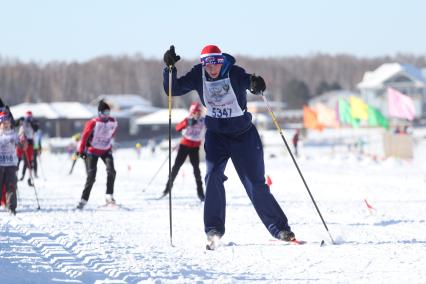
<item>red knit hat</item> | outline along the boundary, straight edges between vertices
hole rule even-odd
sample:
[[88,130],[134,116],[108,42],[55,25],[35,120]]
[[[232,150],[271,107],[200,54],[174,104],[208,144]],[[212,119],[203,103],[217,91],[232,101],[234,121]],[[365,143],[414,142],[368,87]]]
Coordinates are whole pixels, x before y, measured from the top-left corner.
[[193,102],[190,107],[189,110],[190,113],[192,114],[197,112],[201,112],[201,104],[198,102]]
[[5,110],[1,109],[3,110],[0,110],[0,123],[4,122],[5,121],[10,119],[10,116],[8,111],[4,109]]
[[200,60],[203,66],[205,66],[211,64],[223,64],[224,62],[224,58],[221,51],[218,46],[212,45],[207,45],[202,49],[200,57]]

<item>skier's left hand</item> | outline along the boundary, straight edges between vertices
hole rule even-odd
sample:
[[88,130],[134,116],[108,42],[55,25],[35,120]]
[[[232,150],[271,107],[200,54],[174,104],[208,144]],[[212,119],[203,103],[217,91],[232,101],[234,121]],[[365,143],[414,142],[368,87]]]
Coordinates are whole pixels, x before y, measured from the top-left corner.
[[256,76],[253,74],[250,79],[250,92],[256,95],[260,95],[261,94],[265,91],[266,87],[266,84],[264,80],[261,76]]
[[82,158],[84,160],[86,160],[87,157],[86,153],[82,152],[78,152],[77,155],[78,156]]

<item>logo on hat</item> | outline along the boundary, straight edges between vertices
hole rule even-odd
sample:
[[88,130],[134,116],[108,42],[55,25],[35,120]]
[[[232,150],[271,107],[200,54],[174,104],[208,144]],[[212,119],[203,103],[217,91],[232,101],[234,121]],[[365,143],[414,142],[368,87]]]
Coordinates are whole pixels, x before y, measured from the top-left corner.
[[204,66],[212,64],[223,64],[224,62],[224,57],[221,51],[218,46],[212,45],[207,45],[202,49],[200,57],[200,60],[203,66]]

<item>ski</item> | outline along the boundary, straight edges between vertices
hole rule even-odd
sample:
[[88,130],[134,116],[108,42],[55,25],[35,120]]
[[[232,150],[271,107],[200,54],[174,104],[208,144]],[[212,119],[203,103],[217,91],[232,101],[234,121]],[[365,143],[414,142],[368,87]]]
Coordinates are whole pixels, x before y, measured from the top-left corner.
[[306,241],[300,240],[294,239],[296,240],[292,240],[288,242],[291,244],[298,245],[302,245],[306,244]]
[[287,241],[275,239],[271,239],[273,240],[270,240],[270,242],[273,242],[281,244],[292,245],[303,245],[307,243],[306,241],[294,239],[294,240]]
[[164,198],[164,197],[168,195],[168,193],[164,194],[164,192],[160,197],[156,198],[156,200],[160,200]]
[[106,204],[98,206],[98,209],[120,209],[128,211],[131,211],[131,209],[120,204],[114,203],[116,204],[112,203],[106,203]]

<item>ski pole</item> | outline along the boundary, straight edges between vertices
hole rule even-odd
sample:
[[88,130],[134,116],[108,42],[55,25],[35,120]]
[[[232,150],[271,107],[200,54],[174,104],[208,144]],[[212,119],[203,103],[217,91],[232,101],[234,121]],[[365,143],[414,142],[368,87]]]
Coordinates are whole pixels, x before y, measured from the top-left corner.
[[[168,154],[169,167],[168,188],[171,188],[171,125],[172,103],[172,70],[173,66],[169,65],[168,67],[169,71],[168,77],[169,81],[168,96],[168,108],[169,118],[168,137],[169,141],[168,139],[169,144],[168,148],[169,156]],[[173,248],[172,233],[172,195],[170,190],[169,195],[169,215],[170,237],[170,244]]]
[[[154,180],[157,176],[166,162],[168,161],[169,157],[169,155],[163,162],[160,166],[157,171],[153,176],[151,179],[142,191],[143,192],[145,192],[149,187]],[[174,148],[173,146],[173,150],[172,152],[177,149],[177,146],[175,146]]]
[[69,175],[71,175],[73,171],[75,165],[78,158],[75,152],[72,156],[72,161],[73,159],[72,165],[68,174]]
[[296,161],[286,140],[283,134],[282,129],[279,125],[275,116],[270,106],[268,101],[262,92],[261,95],[262,98],[265,103],[274,123],[281,136],[288,151],[299,174],[302,180],[317,211],[326,230],[331,240],[332,244],[336,244],[335,243],[324,220],[321,213],[309,188],[299,167]]
[[24,149],[24,155],[26,159],[29,171],[29,172],[31,183],[35,193],[37,204],[37,209],[40,210],[40,206],[37,192],[35,184],[32,173],[31,163],[28,156],[26,151]]
[[42,177],[43,175],[43,180],[46,181],[46,177],[44,173],[43,163],[42,165],[42,163],[40,154],[37,155],[37,156],[41,171]]

